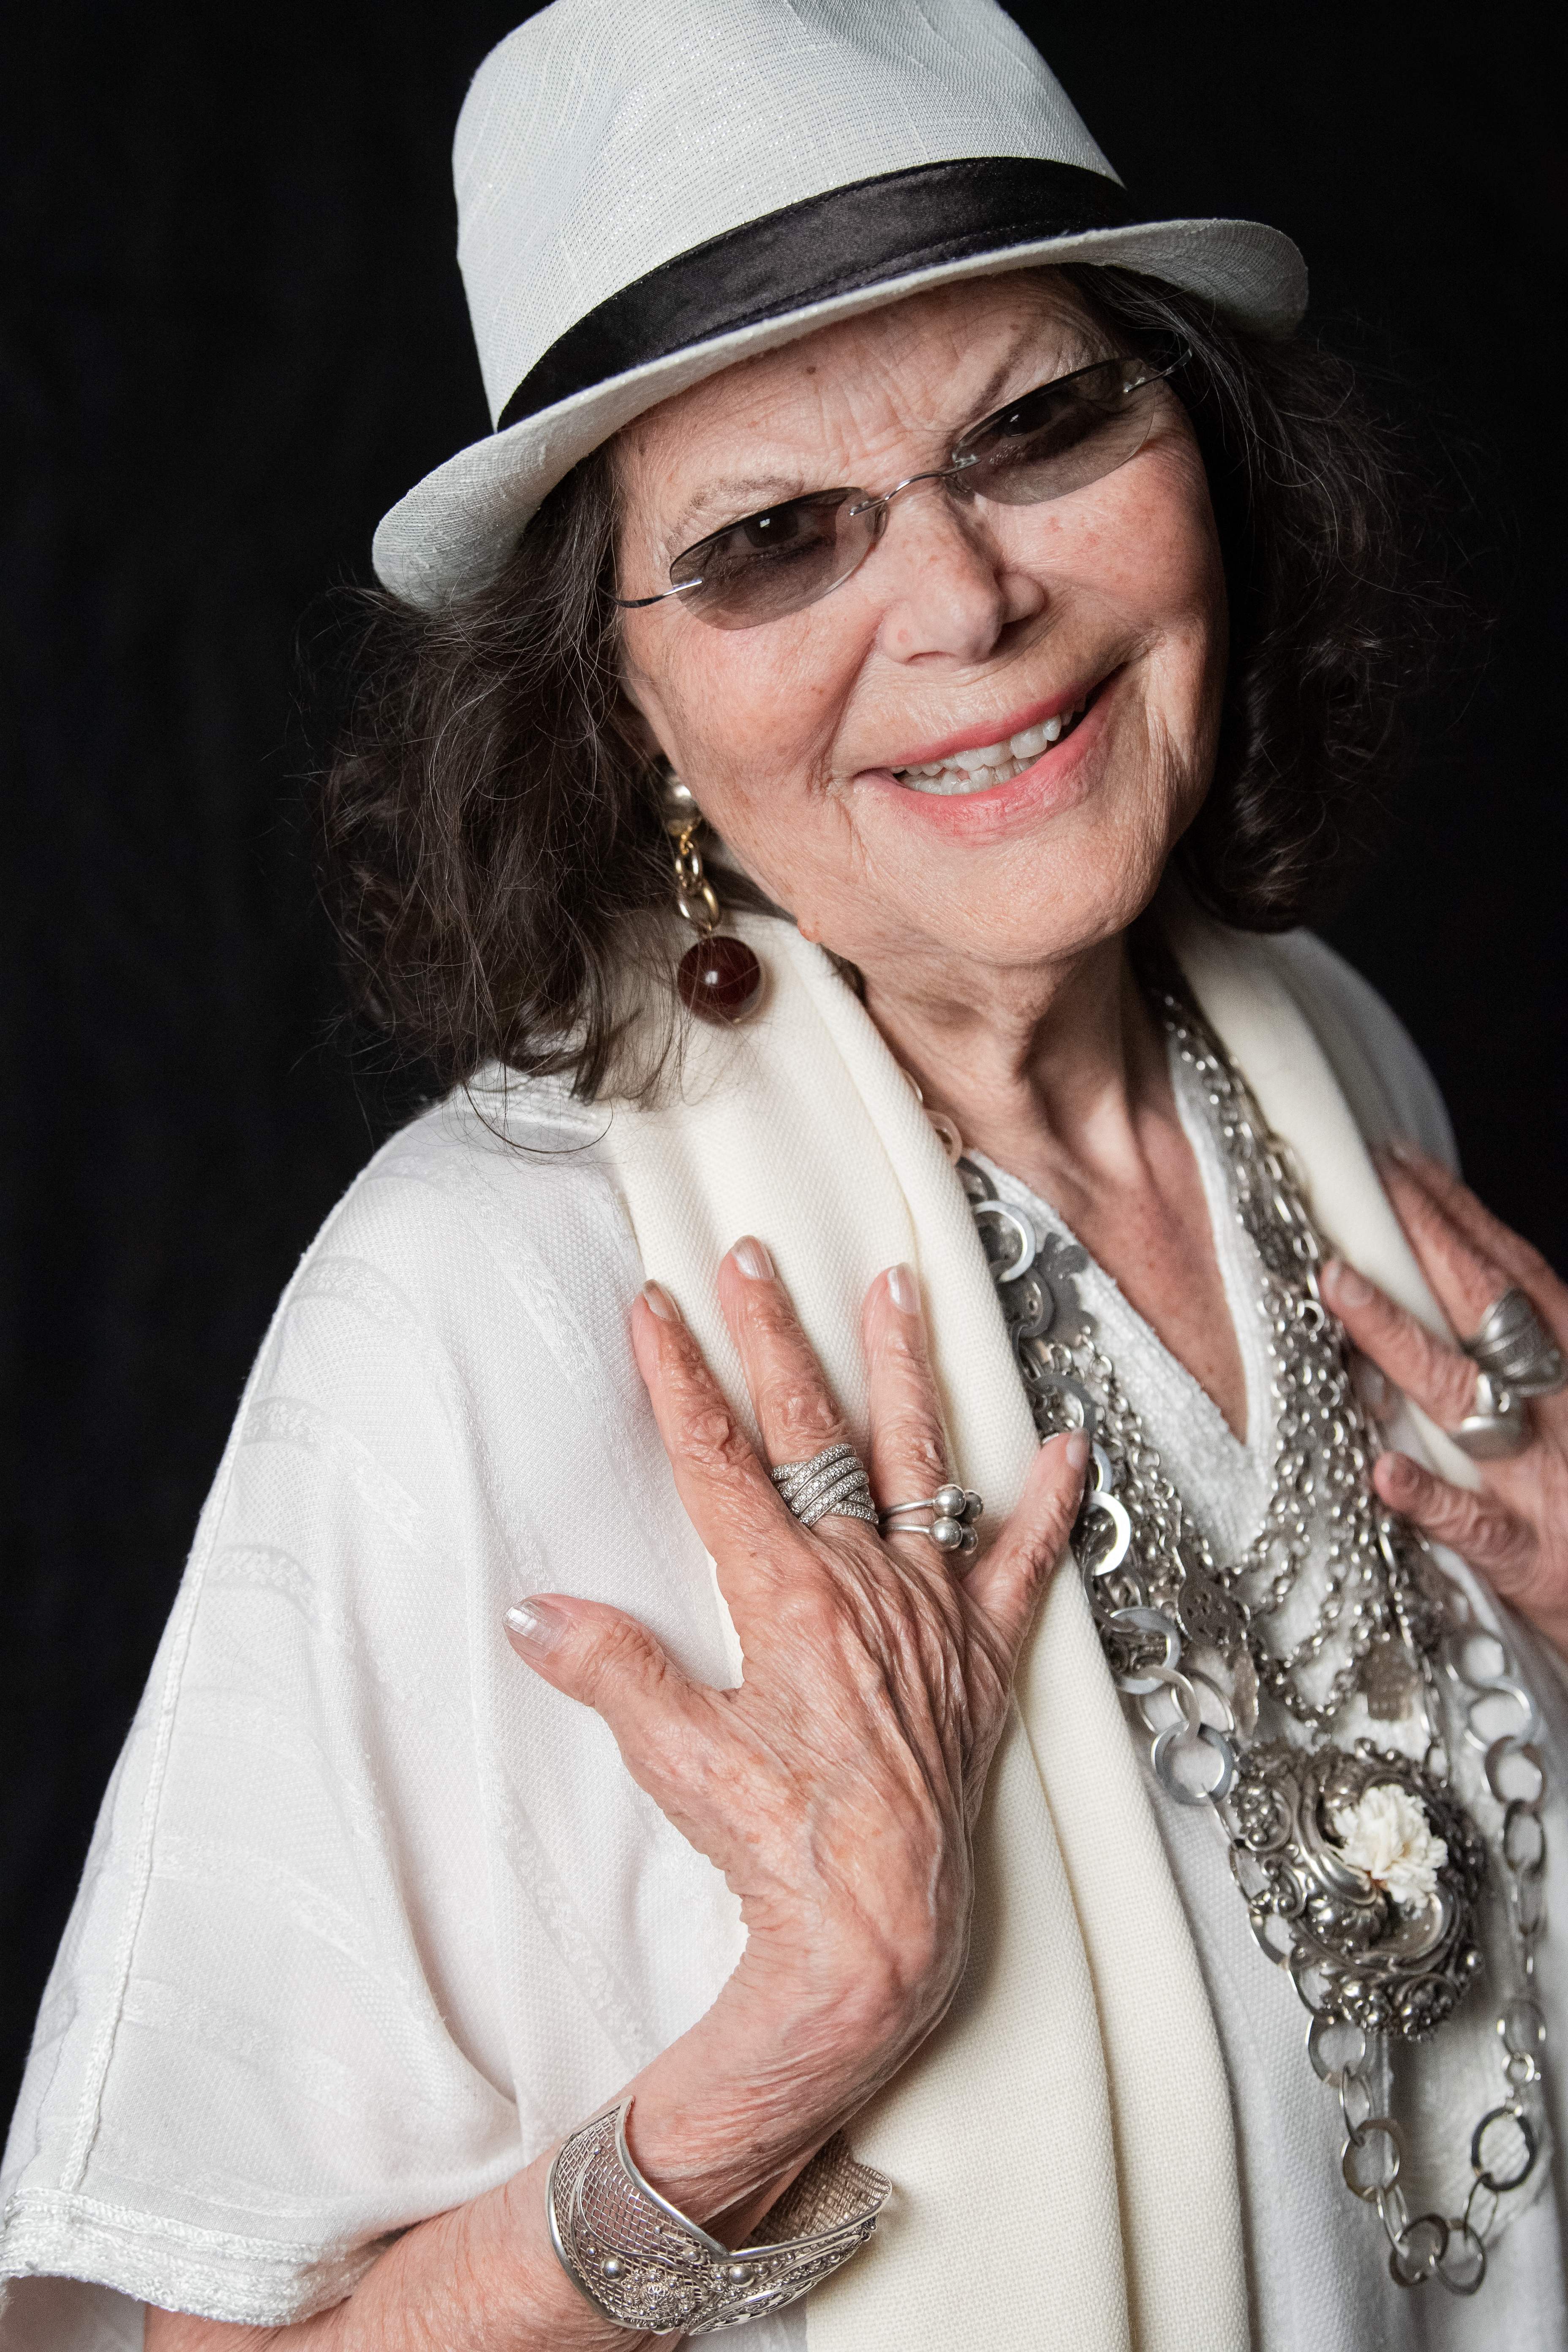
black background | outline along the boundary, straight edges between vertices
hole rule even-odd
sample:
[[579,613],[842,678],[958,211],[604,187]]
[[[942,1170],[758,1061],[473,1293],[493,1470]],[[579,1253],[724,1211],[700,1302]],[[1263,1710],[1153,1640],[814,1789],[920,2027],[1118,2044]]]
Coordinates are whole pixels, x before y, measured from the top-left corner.
[[[52,0],[12,19],[3,143],[5,730],[5,1510],[0,2110],[75,1884],[99,1797],[137,1698],[247,1365],[292,1262],[409,1091],[373,1076],[336,1031],[331,943],[313,903],[301,812],[300,646],[319,637],[322,593],[364,571],[374,520],[414,478],[487,426],[453,259],[448,138],[468,75],[521,11],[509,0],[273,0],[266,9]],[[1486,673],[1426,748],[1400,845],[1346,910],[1333,935],[1405,1015],[1447,1090],[1471,1177],[1507,1217],[1564,1261],[1563,646],[1565,577],[1563,267],[1568,240],[1563,60],[1540,45],[1557,11],[1436,5],[1271,7],[1189,0],[1182,7],[1016,7],[1138,196],[1170,212],[1251,214],[1290,230],[1310,257],[1320,330],[1404,374],[1412,406],[1440,411],[1467,451],[1479,588],[1497,615]]]

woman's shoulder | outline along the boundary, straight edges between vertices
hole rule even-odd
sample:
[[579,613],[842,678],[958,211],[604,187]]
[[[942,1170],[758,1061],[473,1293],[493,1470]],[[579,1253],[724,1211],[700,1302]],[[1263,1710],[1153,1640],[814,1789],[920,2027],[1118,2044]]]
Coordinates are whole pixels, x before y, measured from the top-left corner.
[[382,1519],[437,1524],[468,1517],[495,1485],[497,1442],[540,1469],[541,1458],[574,1460],[590,1430],[621,1428],[642,1399],[628,1346],[628,1308],[643,1276],[637,1241],[598,1146],[605,1118],[542,1087],[518,1087],[454,1094],[422,1112],[377,1151],[323,1223],[286,1288],[257,1358],[207,1510],[230,1519],[254,1483],[257,1460],[295,1459],[303,1482],[307,1459],[333,1465],[331,1514],[346,1505],[348,1488],[378,1497]]
[[311,1243],[280,1305],[284,1318],[302,1301],[332,1291],[347,1304],[375,1292],[401,1301],[405,1321],[457,1340],[468,1327],[490,1327],[502,1308],[538,1318],[551,1307],[593,1323],[608,1305],[619,1315],[642,1277],[637,1244],[601,1145],[608,1115],[572,1100],[563,1088],[487,1074],[487,1083],[454,1092],[423,1110],[389,1139],[361,1171]]
[[1426,1060],[1399,1017],[1375,988],[1325,940],[1305,929],[1270,937],[1266,945],[1279,973],[1315,1033],[1363,1134],[1373,1143],[1403,1137],[1450,1167],[1458,1168],[1457,1144],[1442,1094]]
[[1162,890],[1158,915],[1164,937],[1205,1012],[1258,1083],[1247,1047],[1280,1076],[1289,1064],[1291,1030],[1304,1019],[1364,1140],[1373,1146],[1404,1138],[1456,1170],[1458,1158],[1452,1128],[1436,1082],[1405,1025],[1374,987],[1323,940],[1303,929],[1272,934],[1237,929],[1203,909],[1179,874],[1170,873]]

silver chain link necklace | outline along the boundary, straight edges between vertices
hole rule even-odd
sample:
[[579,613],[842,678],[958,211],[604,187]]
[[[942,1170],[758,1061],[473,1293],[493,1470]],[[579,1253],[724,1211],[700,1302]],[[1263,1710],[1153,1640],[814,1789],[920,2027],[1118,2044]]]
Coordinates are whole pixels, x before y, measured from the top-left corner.
[[[1479,2289],[1502,2202],[1534,2175],[1544,2147],[1542,2062],[1546,2021],[1533,1990],[1536,1948],[1544,1926],[1544,1773],[1535,1699],[1415,1530],[1382,1507],[1369,1482],[1379,1439],[1354,1390],[1345,1334],[1318,1292],[1323,1249],[1289,1150],[1270,1133],[1243,1077],[1194,1005],[1169,955],[1144,940],[1138,955],[1150,1005],[1203,1091],[1226,1156],[1235,1213],[1259,1256],[1276,1433],[1271,1491],[1261,1532],[1239,1561],[1220,1564],[1168,1477],[1074,1287],[1086,1254],[1034,1226],[1005,1202],[944,1116],[931,1116],[971,1202],[1039,1435],[1082,1428],[1091,1441],[1091,1471],[1072,1547],[1107,1661],[1118,1687],[1151,1739],[1151,1769],[1174,1801],[1213,1810],[1259,1948],[1289,1974],[1309,2014],[1307,2056],[1342,2106],[1345,2185],[1379,2217],[1396,2284],[1413,2289],[1434,2278],[1458,2295]],[[1485,1969],[1477,1929],[1487,1895],[1505,1904],[1515,1978],[1495,2016],[1503,2095],[1476,2121],[1469,2143],[1470,2188],[1462,2212],[1411,2215],[1400,2184],[1403,2137],[1393,2116],[1374,2112],[1373,2043],[1425,2041],[1449,2017]],[[1486,1838],[1455,1792],[1451,1760],[1462,1741],[1477,1753],[1498,1821]],[[1425,1738],[1419,1761],[1345,1722],[1360,1705],[1368,1725],[1417,1722]],[[1317,1528],[1326,1531],[1326,1576],[1310,1612],[1298,1586]]]

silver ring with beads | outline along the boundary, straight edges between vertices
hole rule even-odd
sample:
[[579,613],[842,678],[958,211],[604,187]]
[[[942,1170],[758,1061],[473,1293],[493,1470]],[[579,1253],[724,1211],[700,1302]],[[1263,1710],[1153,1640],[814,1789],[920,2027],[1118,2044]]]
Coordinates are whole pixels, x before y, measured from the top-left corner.
[[[951,1482],[938,1488],[932,1496],[893,1505],[881,1513],[879,1524],[882,1533],[913,1533],[927,1536],[942,1551],[973,1554],[979,1541],[973,1527],[984,1509],[980,1494]],[[899,1524],[914,1513],[930,1514],[923,1522]]]

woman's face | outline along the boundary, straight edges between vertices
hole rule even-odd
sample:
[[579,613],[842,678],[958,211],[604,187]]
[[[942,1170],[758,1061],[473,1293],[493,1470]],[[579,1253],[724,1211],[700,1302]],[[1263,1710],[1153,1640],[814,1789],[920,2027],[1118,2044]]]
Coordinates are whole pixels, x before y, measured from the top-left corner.
[[[1164,391],[1140,454],[1095,484],[1037,507],[954,499],[938,485],[921,485],[892,504],[885,534],[856,573],[814,606],[751,629],[720,630],[671,600],[625,616],[626,684],[664,751],[743,868],[814,937],[889,984],[902,963],[977,957],[992,965],[1024,966],[1075,953],[1123,929],[1151,897],[1172,847],[1200,805],[1211,773],[1223,684],[1226,617],[1222,570],[1202,462],[1181,404]],[[942,464],[963,430],[1010,398],[1115,350],[1059,278],[1041,272],[966,282],[835,326],[706,381],[626,427],[616,446],[624,509],[619,593],[646,596],[667,585],[672,557],[724,523],[812,490],[849,484],[874,493]],[[1082,709],[1058,740],[999,784],[947,755],[987,748]],[[947,761],[940,793],[901,772]]]

